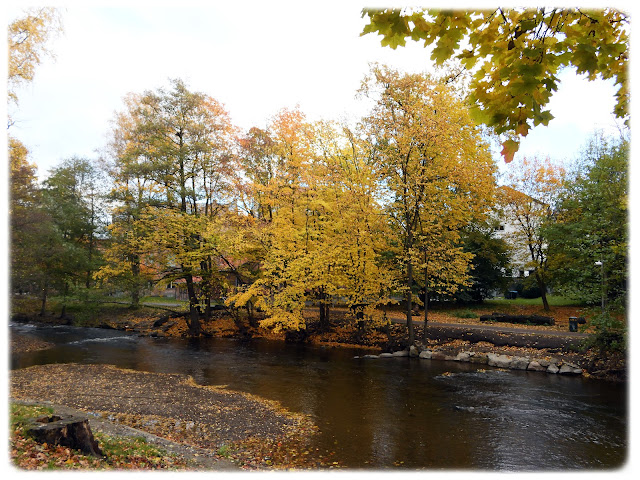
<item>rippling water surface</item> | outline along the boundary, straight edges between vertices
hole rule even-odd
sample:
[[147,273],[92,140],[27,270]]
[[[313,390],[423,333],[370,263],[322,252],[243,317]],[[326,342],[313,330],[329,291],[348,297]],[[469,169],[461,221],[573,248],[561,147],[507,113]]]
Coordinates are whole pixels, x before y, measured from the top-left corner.
[[401,358],[385,359],[353,359],[363,351],[296,346],[267,341],[242,342],[228,339],[182,339],[146,338],[111,330],[11,325],[11,331],[52,342],[55,347],[42,351],[17,355],[12,358],[12,368],[51,363],[101,363],[145,371],[188,374],[201,384],[223,385],[278,401],[290,410],[310,414],[320,429],[316,445],[323,450],[335,452],[335,460],[348,467],[382,469],[394,466],[431,469],[518,470],[560,470],[614,468],[624,465],[627,449],[627,395],[624,386],[601,381],[531,372],[507,371],[473,364]]

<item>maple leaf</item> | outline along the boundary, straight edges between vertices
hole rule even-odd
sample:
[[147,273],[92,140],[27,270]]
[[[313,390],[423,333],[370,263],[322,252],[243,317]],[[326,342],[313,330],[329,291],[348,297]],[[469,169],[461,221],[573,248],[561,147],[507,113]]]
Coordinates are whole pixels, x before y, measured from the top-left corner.
[[519,150],[519,142],[515,140],[509,139],[502,143],[503,148],[501,154],[507,164],[513,161],[515,153]]

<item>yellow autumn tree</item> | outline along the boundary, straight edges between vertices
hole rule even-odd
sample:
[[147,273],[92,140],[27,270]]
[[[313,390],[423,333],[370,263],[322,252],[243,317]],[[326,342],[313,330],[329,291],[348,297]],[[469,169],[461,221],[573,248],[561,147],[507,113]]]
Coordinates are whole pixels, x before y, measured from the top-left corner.
[[262,326],[288,331],[302,330],[307,326],[303,313],[305,306],[315,303],[319,307],[321,329],[329,328],[330,308],[338,298],[361,314],[366,306],[368,315],[357,315],[364,321],[373,319],[375,307],[385,298],[392,285],[392,281],[381,266],[379,259],[386,224],[376,197],[376,176],[367,161],[362,141],[347,129],[326,122],[308,123],[300,111],[282,110],[272,121],[267,130],[251,129],[242,141],[246,176],[250,181],[240,189],[248,193],[245,205],[249,219],[238,243],[260,263],[260,273],[254,282],[242,289],[227,302],[231,305],[240,306],[253,302],[267,314]]
[[129,257],[130,268],[134,268],[142,259],[155,270],[154,281],[180,280],[185,284],[189,300],[189,317],[187,321],[191,335],[200,335],[201,321],[210,318],[212,293],[219,289],[219,249],[211,229],[219,227],[218,218],[234,208],[232,189],[234,184],[233,143],[235,130],[223,105],[205,94],[190,91],[181,80],[172,80],[170,88],[147,92],[130,98],[114,132],[114,169],[116,206],[109,268],[102,271],[105,277],[119,274],[118,263]]
[[253,250],[255,261],[260,262],[260,273],[256,279],[227,300],[227,304],[239,307],[253,301],[256,307],[264,311],[266,318],[261,322],[262,326],[272,328],[276,331],[294,331],[303,329],[305,325],[303,311],[308,294],[306,280],[308,272],[308,255],[310,244],[308,212],[312,210],[315,194],[310,176],[311,142],[312,131],[303,114],[297,109],[292,110],[284,109],[274,116],[265,132],[254,129],[243,139],[240,163],[244,165],[248,181],[243,189],[247,195],[243,202],[252,218],[250,235],[245,232],[244,238],[251,238],[251,243],[244,243],[243,248]]
[[384,206],[399,247],[398,261],[404,269],[404,293],[406,300],[406,318],[410,343],[415,340],[412,318],[412,309],[416,279],[415,270],[422,266],[429,278],[442,278],[439,288],[444,292],[452,292],[467,281],[468,258],[459,248],[457,231],[475,216],[481,216],[491,201],[494,190],[494,164],[487,145],[464,105],[444,83],[422,74],[404,74],[386,67],[374,66],[362,86],[360,93],[375,102],[371,112],[363,121],[366,128],[372,159],[381,184]]
[[377,326],[386,321],[379,313],[376,307],[390,302],[390,295],[397,287],[395,274],[383,257],[388,248],[389,227],[378,198],[378,188],[376,172],[370,159],[366,143],[356,132],[346,126],[320,121],[316,126],[317,157],[315,163],[316,177],[322,186],[319,190],[330,215],[325,222],[323,240],[314,263],[317,267],[314,271],[317,278],[321,311],[321,320],[328,322],[328,311],[324,312],[332,302],[332,297],[340,298],[356,313],[355,319],[359,328],[363,329],[366,324]]
[[47,7],[31,8],[24,11],[22,16],[13,20],[9,25],[7,34],[8,44],[8,100],[17,103],[18,99],[17,91],[19,87],[32,81],[35,75],[36,67],[41,64],[44,58],[53,55],[47,44],[50,40],[62,31],[62,25],[60,13],[56,8]]

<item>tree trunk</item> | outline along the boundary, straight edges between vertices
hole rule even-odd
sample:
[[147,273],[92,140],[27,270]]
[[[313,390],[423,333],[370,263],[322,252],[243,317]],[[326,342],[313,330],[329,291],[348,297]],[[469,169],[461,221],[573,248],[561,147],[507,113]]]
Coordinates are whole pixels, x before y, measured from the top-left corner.
[[138,255],[134,255],[134,257],[131,263],[131,270],[133,277],[133,282],[131,294],[132,298],[132,308],[138,308],[140,304],[140,284],[139,280],[140,276],[140,260]]
[[319,306],[319,316],[320,330],[324,332],[329,329],[329,307],[327,303],[326,292],[325,294],[324,289],[322,289],[319,294],[320,303]]
[[550,307],[548,302],[546,289],[546,285],[542,276],[536,271],[535,275],[538,286],[540,288],[543,305],[545,311],[550,311]]
[[428,305],[429,301],[428,282],[428,272],[427,267],[425,261],[425,275],[424,280],[425,284],[424,291],[424,317],[423,340],[426,345],[428,338],[427,332],[428,318]]
[[101,457],[103,454],[94,438],[90,428],[88,418],[71,415],[54,415],[46,417],[41,417],[33,420],[26,425],[26,433],[40,443],[46,443],[50,445],[60,445],[79,450],[86,454]]
[[44,316],[46,312],[46,304],[48,292],[48,283],[46,278],[45,277],[44,284],[42,290],[42,296],[41,303],[40,316]]
[[200,323],[200,310],[198,304],[198,300],[195,294],[195,288],[192,275],[189,274],[185,276],[189,301],[190,314],[188,318],[189,335],[195,337],[200,335],[201,328]]
[[406,299],[407,298],[406,322],[408,331],[409,343],[411,345],[413,345],[415,341],[415,337],[412,319],[413,312],[412,305],[412,295],[413,273],[412,263],[409,257],[407,265],[407,285],[408,287]]
[[249,324],[251,327],[256,328],[258,327],[258,323],[256,320],[254,313],[253,303],[249,300],[246,305]]
[[62,309],[59,319],[64,319],[66,315],[66,303],[68,292],[68,284],[66,281],[64,285],[63,302]]

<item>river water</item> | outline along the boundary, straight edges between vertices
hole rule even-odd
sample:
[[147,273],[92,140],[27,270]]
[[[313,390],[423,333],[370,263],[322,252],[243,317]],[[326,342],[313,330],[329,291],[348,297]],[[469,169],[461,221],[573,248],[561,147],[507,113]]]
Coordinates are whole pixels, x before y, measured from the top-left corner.
[[12,325],[9,330],[54,343],[55,347],[46,350],[16,355],[11,358],[11,368],[22,368],[37,364],[64,363],[109,364],[142,371],[189,374],[200,384],[219,385],[278,401],[289,410],[309,414],[320,429],[316,442],[321,451],[333,451],[335,460],[349,468],[383,469],[396,466],[417,469],[536,471],[617,468],[625,465],[627,450],[627,392],[624,386],[602,381],[532,372],[506,371],[475,364],[403,358],[375,359],[354,359],[362,350],[286,345],[281,342],[258,340],[247,342],[229,339],[190,339],[147,338],[112,330]]

